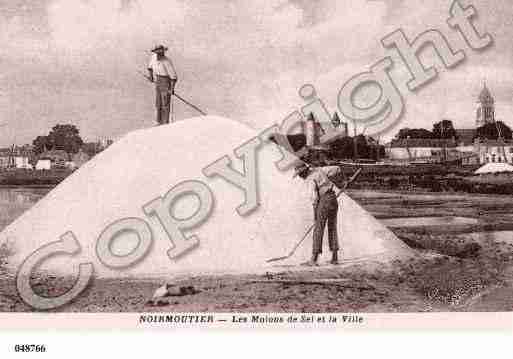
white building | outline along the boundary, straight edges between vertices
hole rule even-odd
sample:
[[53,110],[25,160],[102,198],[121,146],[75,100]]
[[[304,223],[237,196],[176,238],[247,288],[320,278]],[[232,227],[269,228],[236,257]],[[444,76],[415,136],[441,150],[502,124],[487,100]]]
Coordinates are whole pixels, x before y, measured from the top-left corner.
[[456,142],[451,140],[431,139],[401,139],[392,141],[386,148],[386,155],[390,160],[409,161],[437,162],[449,156],[456,151]]
[[29,162],[29,157],[27,156],[18,156],[14,157],[14,162],[15,168],[22,169],[33,169],[33,167]]
[[30,161],[31,151],[24,146],[20,147],[14,145],[10,148],[0,149],[0,169],[32,169],[32,165],[30,165]]
[[[474,152],[477,154],[480,164],[495,163],[513,163],[513,141],[500,138],[496,140],[484,139],[477,139],[474,144]],[[476,113],[476,126],[481,126],[487,124],[492,124],[496,123],[495,112],[495,101],[491,93],[485,83],[484,87],[479,96],[478,103],[478,107]],[[503,135],[500,132],[499,137]]]
[[52,166],[52,161],[49,159],[39,159],[36,164],[35,170],[50,170]]
[[423,161],[428,162],[440,159],[459,161],[463,165],[471,165],[493,163],[513,163],[513,141],[500,139],[498,140],[478,139],[477,127],[478,128],[484,125],[496,123],[495,114],[495,101],[490,91],[485,84],[478,98],[476,114],[476,128],[456,129],[456,140],[426,139],[405,139],[392,141],[386,149],[388,157],[392,160],[400,160],[414,162],[418,162]]
[[513,163],[513,144],[511,141],[495,140],[486,140],[484,141],[476,142],[475,146],[475,150],[478,155],[480,164],[493,163]]

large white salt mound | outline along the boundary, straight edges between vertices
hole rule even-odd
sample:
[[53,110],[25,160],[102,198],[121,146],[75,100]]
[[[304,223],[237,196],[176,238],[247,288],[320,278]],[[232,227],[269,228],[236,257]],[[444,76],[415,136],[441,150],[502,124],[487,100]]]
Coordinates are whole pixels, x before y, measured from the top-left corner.
[[[302,179],[292,179],[292,173],[278,171],[274,163],[282,157],[274,144],[268,144],[258,151],[258,182],[260,193],[260,207],[247,217],[240,217],[235,210],[245,201],[242,190],[218,177],[210,179],[203,176],[202,169],[224,155],[229,155],[235,168],[242,171],[242,162],[233,156],[233,150],[256,136],[257,132],[237,122],[213,116],[205,116],[157,127],[132,132],[98,155],[69,177],[0,234],[0,242],[8,241],[14,247],[15,255],[9,258],[9,265],[14,271],[32,253],[44,245],[58,240],[60,236],[69,231],[73,232],[83,248],[77,256],[58,256],[45,261],[41,268],[57,274],[76,274],[78,263],[93,262],[96,275],[109,277],[170,275],[211,271],[250,271],[266,266],[267,259],[286,254],[302,236],[313,220],[311,206]],[[194,234],[200,238],[200,246],[177,260],[170,260],[167,254],[172,244],[155,216],[148,219],[141,207],[154,199],[165,194],[177,184],[188,180],[199,180],[209,185],[215,198],[215,206],[209,219],[199,227],[187,232],[187,236]],[[409,253],[406,246],[389,231],[348,197],[343,195],[341,202],[340,221],[341,242],[344,259],[366,258],[387,259]],[[97,238],[108,225],[118,220],[131,217],[143,219],[152,227],[153,245],[148,255],[136,265],[124,270],[109,269],[100,262],[95,251]],[[135,234],[125,233],[114,245],[116,254],[128,253],[138,245]],[[197,202],[191,196],[181,200],[175,209],[177,217],[186,218],[195,211]],[[309,258],[311,246],[311,235],[287,263],[298,263]]]

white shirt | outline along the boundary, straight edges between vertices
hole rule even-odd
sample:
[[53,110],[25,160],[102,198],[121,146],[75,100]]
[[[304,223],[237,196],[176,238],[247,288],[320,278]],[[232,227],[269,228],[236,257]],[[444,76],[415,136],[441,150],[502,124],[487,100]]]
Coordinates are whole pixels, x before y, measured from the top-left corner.
[[315,205],[319,199],[319,195],[320,197],[330,190],[333,190],[334,185],[330,178],[336,175],[341,171],[340,167],[336,166],[326,166],[313,169],[312,173],[307,177],[308,184],[312,202]]
[[166,56],[159,60],[157,58],[157,54],[153,54],[151,59],[148,65],[148,69],[152,70],[154,76],[167,76],[173,79],[177,79],[177,74],[173,64],[171,60]]

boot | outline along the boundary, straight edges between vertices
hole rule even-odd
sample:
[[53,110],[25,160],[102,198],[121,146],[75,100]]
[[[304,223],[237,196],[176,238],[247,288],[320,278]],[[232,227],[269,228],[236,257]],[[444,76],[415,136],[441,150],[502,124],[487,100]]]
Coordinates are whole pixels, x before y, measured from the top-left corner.
[[332,259],[330,263],[334,265],[338,265],[339,264],[338,257],[338,251],[333,251],[332,254]]

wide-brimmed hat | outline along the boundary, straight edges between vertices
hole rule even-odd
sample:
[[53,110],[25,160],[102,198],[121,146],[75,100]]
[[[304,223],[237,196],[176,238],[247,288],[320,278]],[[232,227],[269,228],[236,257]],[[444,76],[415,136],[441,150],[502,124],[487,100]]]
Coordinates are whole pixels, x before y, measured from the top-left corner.
[[169,49],[163,45],[158,45],[154,47],[151,51],[151,52],[166,51]]

